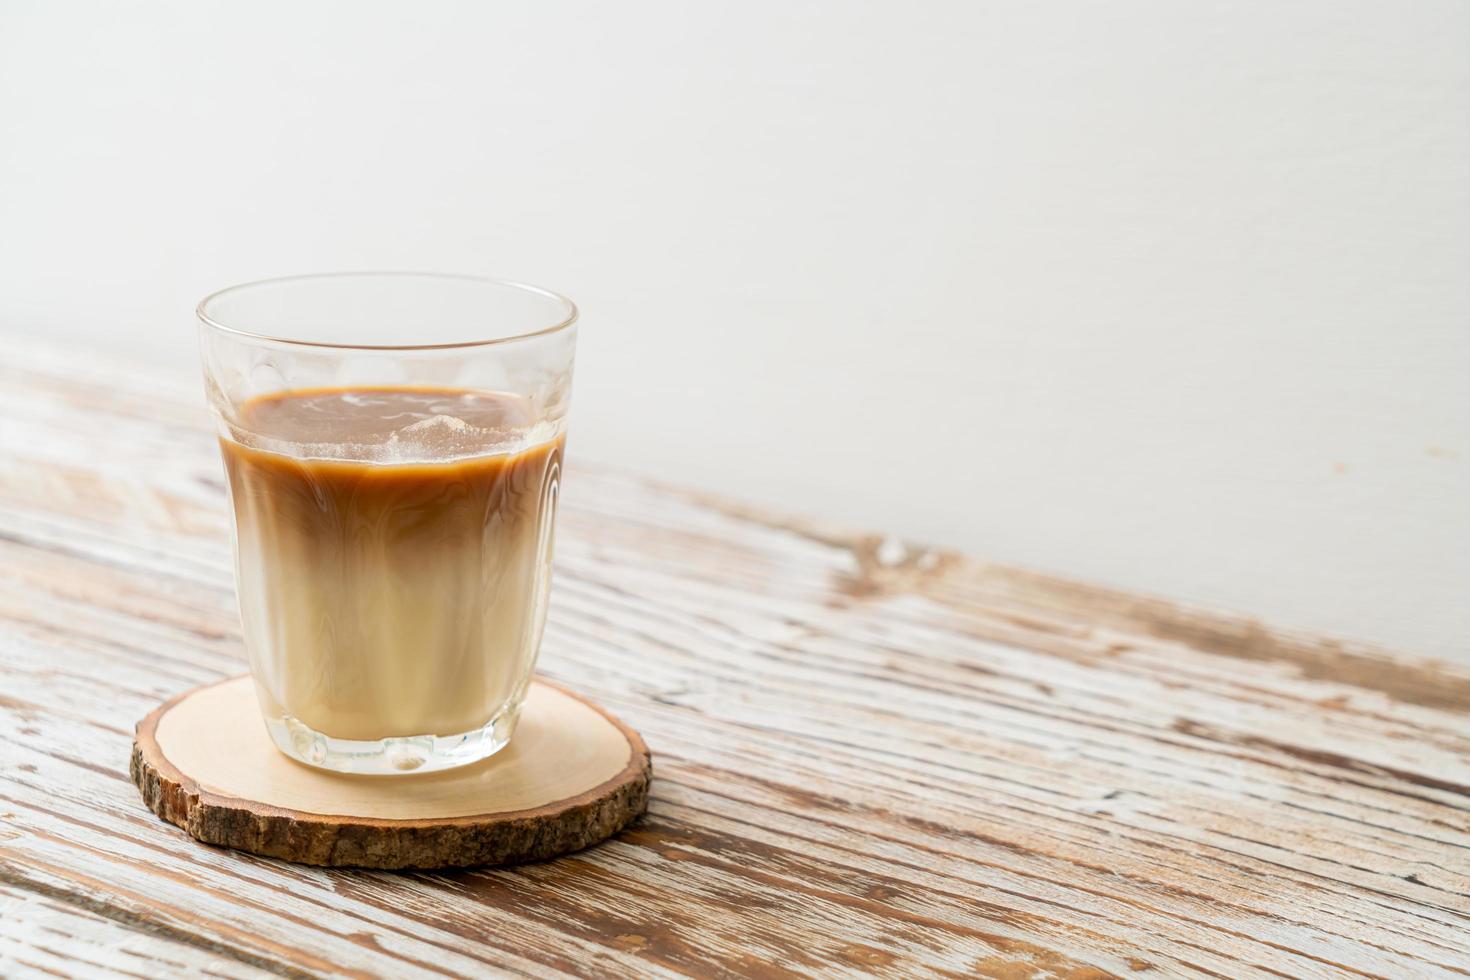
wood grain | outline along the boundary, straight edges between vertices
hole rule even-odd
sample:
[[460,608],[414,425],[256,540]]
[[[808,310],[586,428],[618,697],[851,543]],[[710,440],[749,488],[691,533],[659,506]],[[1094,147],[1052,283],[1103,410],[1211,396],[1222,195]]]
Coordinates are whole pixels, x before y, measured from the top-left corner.
[[0,975],[42,973],[70,955],[123,973],[122,949],[152,958],[144,975],[191,974],[207,963],[230,975],[783,975],[1455,977],[1470,971],[1470,671],[1084,585],[777,515],[688,490],[577,464],[573,440],[542,673],[604,704],[642,733],[661,758],[645,819],[593,851],[523,868],[446,873],[347,872],[303,867],[198,846],[142,808],[126,773],[132,722],[165,697],[243,670],[219,474],[196,383],[76,352],[15,343],[0,366],[0,879],[6,897]]
[[363,778],[314,770],[284,758],[264,731],[251,678],[245,676],[199,686],[159,706],[137,725],[128,771],[149,809],[202,842],[311,865],[389,869],[461,867],[543,860],[600,843],[644,812],[651,773],[650,755],[638,734],[592,703],[545,681],[532,682],[513,743],[486,761],[454,770],[392,778]]

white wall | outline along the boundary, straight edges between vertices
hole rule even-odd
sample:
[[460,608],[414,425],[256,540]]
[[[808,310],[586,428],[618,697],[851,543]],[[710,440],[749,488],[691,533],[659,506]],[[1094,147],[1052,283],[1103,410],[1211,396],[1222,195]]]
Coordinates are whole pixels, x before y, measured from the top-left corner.
[[0,1],[0,330],[53,332],[150,346],[181,370],[193,370],[192,301],[216,286],[276,274],[373,266],[482,271],[536,281],[572,294],[585,309],[573,451],[733,494],[1081,577],[1207,603],[1425,653],[1470,656],[1470,6],[1462,2],[1265,2],[517,3],[84,3]]

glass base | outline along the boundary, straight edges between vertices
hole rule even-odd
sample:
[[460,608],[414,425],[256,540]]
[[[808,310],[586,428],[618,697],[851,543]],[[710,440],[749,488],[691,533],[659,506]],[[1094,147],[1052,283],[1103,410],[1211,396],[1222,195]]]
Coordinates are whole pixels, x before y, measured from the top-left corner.
[[480,728],[460,734],[391,737],[378,740],[355,740],[336,738],[318,732],[289,715],[264,720],[275,746],[287,756],[306,765],[331,772],[370,775],[404,775],[440,771],[473,764],[491,756],[508,744],[520,712],[506,708]]

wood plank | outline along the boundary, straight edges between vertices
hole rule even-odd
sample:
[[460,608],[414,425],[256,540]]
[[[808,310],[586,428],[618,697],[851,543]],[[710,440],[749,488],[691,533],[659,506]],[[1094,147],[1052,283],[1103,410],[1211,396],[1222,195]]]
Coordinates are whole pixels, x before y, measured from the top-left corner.
[[194,385],[36,344],[18,344],[0,371],[0,788],[0,878],[32,922],[51,901],[101,917],[96,945],[122,929],[159,956],[222,955],[228,967],[316,975],[478,975],[488,972],[622,976],[809,973],[903,975],[1465,976],[1470,968],[1470,670],[1075,583],[779,515],[577,462],[568,477],[542,673],[601,702],[641,732],[660,761],[645,821],[598,849],[527,869],[404,875],[305,869],[198,846],[145,811],[125,776],[132,723],[165,697],[243,669],[218,464]]
[[0,880],[0,975],[11,977],[202,977],[260,978],[291,975],[277,964],[249,957],[205,937],[161,930],[146,920],[132,920],[111,908],[61,890],[19,886]]

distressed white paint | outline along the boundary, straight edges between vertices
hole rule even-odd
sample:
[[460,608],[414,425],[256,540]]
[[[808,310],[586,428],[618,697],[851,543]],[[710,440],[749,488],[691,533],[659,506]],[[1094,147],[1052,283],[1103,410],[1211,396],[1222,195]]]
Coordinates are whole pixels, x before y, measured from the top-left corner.
[[[113,960],[126,945],[149,975],[200,968],[217,953],[228,971],[485,975],[489,971],[634,977],[792,966],[839,976],[932,974],[1063,975],[1089,967],[1148,975],[1447,976],[1470,969],[1470,828],[1463,818],[1470,768],[1468,672],[1349,646],[1342,676],[1312,677],[1308,657],[1259,659],[1158,637],[1158,617],[1126,596],[1112,597],[1108,617],[1053,600],[1067,591],[1009,571],[835,533],[584,466],[569,474],[543,671],[604,703],[643,733],[656,759],[650,815],[639,829],[591,852],[521,869],[436,875],[348,873],[297,867],[200,846],[146,812],[124,774],[132,723],[168,695],[243,669],[215,448],[191,393],[170,394],[143,369],[105,385],[93,358],[24,347],[0,368],[0,382],[32,408],[0,431],[0,776],[0,968]],[[1395,696],[1394,686],[1414,676],[1437,705]],[[101,417],[116,436],[106,447],[88,440],[84,421]],[[1207,635],[1212,618],[1174,614]],[[1284,639],[1260,630],[1255,653]],[[174,450],[169,466],[153,465],[162,443]]]
[[148,934],[62,899],[24,890],[0,882],[0,975],[10,978],[66,977],[81,980],[105,980],[125,976],[181,978],[220,976],[250,980],[274,976],[270,971],[156,934]]
[[1470,289],[1470,128],[1470,8],[1457,0],[1044,3],[436,4],[422,10],[378,2],[121,5],[11,0],[0,14],[0,328],[146,346],[187,380],[193,372],[190,307],[203,292],[245,278],[340,267],[427,267],[511,274],[569,291],[586,307],[573,453],[799,511],[1097,581],[1210,604],[1421,653],[1470,658]]

